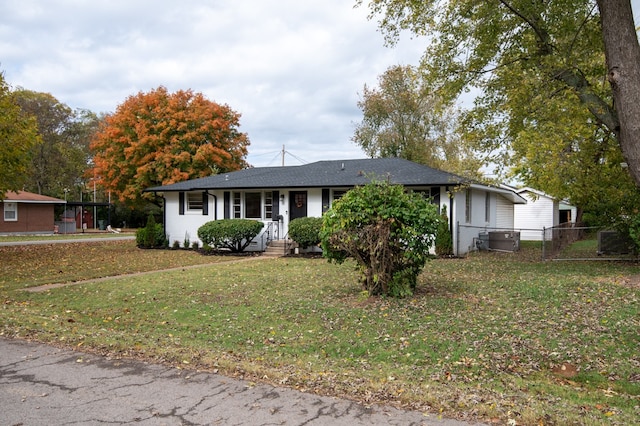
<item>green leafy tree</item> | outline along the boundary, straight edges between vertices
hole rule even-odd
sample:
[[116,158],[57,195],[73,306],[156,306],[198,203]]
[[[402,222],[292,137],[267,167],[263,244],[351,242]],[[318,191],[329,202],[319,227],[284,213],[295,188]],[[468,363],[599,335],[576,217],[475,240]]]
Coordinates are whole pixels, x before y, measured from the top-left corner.
[[143,194],[143,190],[151,186],[164,185],[218,173],[238,170],[247,166],[245,159],[249,142],[247,135],[238,131],[240,115],[227,106],[207,100],[203,95],[189,90],[170,93],[163,86],[146,93],[139,93],[126,99],[113,114],[106,116],[92,142],[91,147],[94,154],[92,176],[97,176],[103,188],[110,191],[122,201],[132,206],[141,205],[154,196],[150,194]]
[[60,102],[50,94],[20,89],[14,92],[17,101],[24,112],[30,115],[36,120],[39,134],[42,142],[33,148],[31,167],[26,179],[25,188],[32,192],[60,197],[64,196],[65,189],[83,191],[86,185],[85,174],[90,160],[89,145],[92,134],[97,129],[98,119],[92,112],[84,110],[74,111],[66,105]]
[[[594,1],[576,0],[541,2],[522,0],[496,0],[481,2],[470,0],[443,2],[432,0],[417,2],[405,0],[374,0],[369,3],[372,16],[381,16],[380,26],[392,44],[404,29],[431,39],[420,67],[432,84],[439,87],[438,94],[446,99],[455,99],[470,88],[478,89],[479,94],[472,109],[466,112],[459,128],[460,134],[475,149],[485,153],[487,161],[498,164],[506,172],[515,164],[517,173],[526,184],[547,183],[538,187],[559,198],[568,193],[578,193],[575,200],[593,200],[606,192],[599,188],[601,175],[606,175],[608,188],[628,188],[629,172],[634,184],[640,183],[640,89],[638,46],[629,1]],[[626,161],[630,168],[622,169],[619,164]],[[609,42],[616,37],[620,40],[617,46]],[[602,81],[607,75],[610,85]],[[590,172],[601,167],[597,174]],[[623,86],[628,90],[618,93]]]
[[428,85],[419,70],[414,67],[397,65],[389,68],[379,78],[379,86],[375,88],[364,87],[362,98],[357,104],[363,113],[363,120],[356,127],[352,141],[361,146],[370,157],[397,157],[467,176],[480,177],[478,171],[483,162],[474,158],[473,153],[453,132],[457,114],[454,108],[437,95]]
[[[394,43],[403,30],[426,36],[431,41],[425,53],[423,67],[434,82],[442,87],[441,95],[454,97],[473,86],[483,91],[479,103],[490,107],[484,124],[523,119],[510,113],[512,105],[511,92],[520,89],[519,82],[537,81],[535,87],[542,92],[561,93],[568,90],[590,112],[594,125],[602,126],[614,135],[620,144],[636,184],[640,184],[640,87],[640,51],[629,0],[572,0],[543,2],[526,0],[493,0],[481,2],[474,0],[449,1],[373,0],[368,2],[372,17],[381,15],[380,25],[389,43]],[[601,84],[605,75],[611,84]],[[494,140],[503,143],[498,134]]]
[[417,277],[429,258],[429,251],[433,245],[439,221],[437,206],[433,205],[419,193],[406,192],[403,186],[382,182],[374,182],[352,189],[332,205],[331,209],[324,214],[321,235],[323,255],[330,261],[341,263],[348,258],[353,258],[360,269],[363,288],[371,295],[387,295],[398,297],[410,295],[416,287]]
[[36,121],[33,117],[23,112],[14,94],[4,79],[4,74],[0,72],[0,200],[4,199],[5,193],[10,190],[22,190],[30,171],[31,157],[32,152],[40,143]]

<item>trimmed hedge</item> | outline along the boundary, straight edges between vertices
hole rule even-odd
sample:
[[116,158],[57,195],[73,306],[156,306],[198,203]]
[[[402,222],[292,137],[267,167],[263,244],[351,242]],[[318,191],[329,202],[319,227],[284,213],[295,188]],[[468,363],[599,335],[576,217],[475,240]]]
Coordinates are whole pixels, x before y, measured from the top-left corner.
[[289,237],[304,249],[311,246],[319,245],[321,240],[320,235],[320,231],[322,227],[322,218],[316,217],[300,217],[302,218],[297,218],[291,221],[289,225]]
[[263,222],[255,220],[243,219],[223,219],[205,223],[198,230],[198,236],[203,243],[214,249],[227,249],[237,253],[244,251],[249,245],[254,237],[257,236],[264,226]]

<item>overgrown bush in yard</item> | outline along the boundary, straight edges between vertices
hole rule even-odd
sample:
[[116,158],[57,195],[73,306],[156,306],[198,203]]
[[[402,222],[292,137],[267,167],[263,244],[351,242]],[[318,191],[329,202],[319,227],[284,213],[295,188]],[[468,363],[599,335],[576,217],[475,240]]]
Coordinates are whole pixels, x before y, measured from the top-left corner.
[[316,217],[300,217],[302,218],[297,218],[291,221],[289,225],[289,237],[294,241],[300,245],[303,249],[320,244],[320,231],[322,227],[322,218]]
[[238,253],[244,251],[249,245],[254,237],[257,236],[264,226],[264,222],[246,219],[223,219],[205,223],[198,230],[198,236],[203,243],[214,249],[226,249]]
[[153,215],[149,215],[146,226],[137,230],[136,233],[136,243],[139,248],[161,248],[166,246],[167,242],[164,232],[163,225],[156,223],[155,219]]
[[429,251],[433,244],[440,219],[436,207],[420,194],[406,192],[403,186],[382,182],[375,182],[350,190],[325,213],[321,233],[323,256],[330,261],[341,263],[348,258],[354,258],[361,273],[361,279],[364,289],[371,295],[386,295],[401,297],[412,294],[416,285],[417,277],[430,257]]

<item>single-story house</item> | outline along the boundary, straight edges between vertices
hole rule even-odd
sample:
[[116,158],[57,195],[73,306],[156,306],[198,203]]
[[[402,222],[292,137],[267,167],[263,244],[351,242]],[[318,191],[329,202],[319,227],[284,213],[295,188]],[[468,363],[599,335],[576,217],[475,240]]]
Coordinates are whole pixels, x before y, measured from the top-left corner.
[[38,194],[22,191],[15,192],[9,191],[5,193],[4,198],[0,203],[2,206],[2,219],[0,222],[0,233],[6,234],[17,233],[23,234],[27,233],[39,234],[48,233],[54,234],[54,206],[58,204],[66,204],[64,200]]
[[[214,220],[232,218],[243,218],[260,220],[266,223],[263,233],[255,238],[248,250],[263,251],[272,240],[287,239],[289,221],[301,217],[319,217],[331,207],[332,203],[353,187],[366,184],[373,180],[387,180],[395,184],[401,184],[409,190],[425,192],[439,208],[445,207],[451,226],[455,253],[462,256],[475,247],[475,240],[482,229],[500,227],[513,229],[513,205],[526,202],[522,197],[508,189],[471,182],[459,176],[399,158],[366,159],[321,161],[297,166],[263,167],[250,168],[146,189],[163,197],[165,231],[170,242],[199,241],[196,230],[205,223]],[[500,208],[504,212],[499,216]]]
[[520,231],[520,240],[538,241],[542,240],[543,229],[570,222],[575,224],[577,208],[568,204],[567,202],[558,200],[551,196],[541,191],[528,187],[513,190],[518,194],[527,200],[527,204],[517,205],[514,206],[514,228]]

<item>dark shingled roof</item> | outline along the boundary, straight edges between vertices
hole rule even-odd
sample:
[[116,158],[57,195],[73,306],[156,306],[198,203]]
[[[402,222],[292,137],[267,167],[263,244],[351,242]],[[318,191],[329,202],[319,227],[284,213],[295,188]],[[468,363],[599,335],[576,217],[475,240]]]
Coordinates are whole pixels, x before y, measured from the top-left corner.
[[214,189],[300,188],[325,187],[352,187],[365,184],[373,180],[388,180],[392,183],[413,186],[457,185],[471,182],[459,176],[399,158],[379,158],[373,159],[339,160],[321,161],[299,166],[271,167],[257,167],[185,181],[173,184],[148,188],[146,192],[192,191]]

